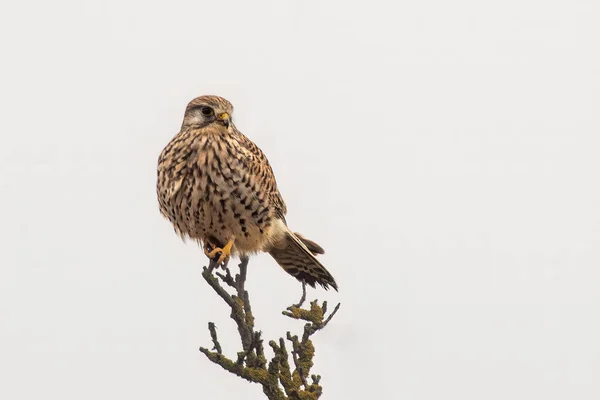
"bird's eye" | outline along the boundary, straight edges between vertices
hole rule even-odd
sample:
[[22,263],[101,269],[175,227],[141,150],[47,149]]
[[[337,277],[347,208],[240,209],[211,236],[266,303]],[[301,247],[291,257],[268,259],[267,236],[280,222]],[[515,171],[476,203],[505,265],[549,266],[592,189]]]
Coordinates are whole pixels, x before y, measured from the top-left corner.
[[201,109],[201,113],[206,116],[212,115],[213,114],[213,110],[209,107],[202,107]]

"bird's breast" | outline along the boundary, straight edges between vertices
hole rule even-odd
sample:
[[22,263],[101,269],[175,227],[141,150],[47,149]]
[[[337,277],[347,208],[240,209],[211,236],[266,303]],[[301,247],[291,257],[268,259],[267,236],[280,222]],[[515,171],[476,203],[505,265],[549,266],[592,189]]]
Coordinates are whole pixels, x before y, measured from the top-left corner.
[[268,195],[262,191],[248,155],[235,141],[206,136],[197,138],[172,159],[177,160],[164,169],[166,193],[165,206],[168,212],[163,212],[183,234],[199,240],[205,240],[212,237],[224,243],[232,236],[236,237],[236,245],[240,251],[256,251],[264,247],[264,243],[272,234],[272,214]]

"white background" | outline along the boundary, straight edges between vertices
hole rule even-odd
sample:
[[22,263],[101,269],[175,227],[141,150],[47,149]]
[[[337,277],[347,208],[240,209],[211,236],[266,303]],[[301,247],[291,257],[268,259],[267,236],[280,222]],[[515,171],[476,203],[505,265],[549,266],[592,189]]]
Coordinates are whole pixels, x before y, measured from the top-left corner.
[[[339,315],[316,338],[315,372],[323,375],[324,399],[599,399],[600,387],[600,3],[592,1],[281,1],[36,1],[3,3],[0,7],[0,246],[0,399],[263,399],[261,390],[209,363],[197,348],[210,345],[206,322],[216,321],[226,354],[233,356],[240,346],[226,308],[200,277],[205,258],[194,243],[183,244],[159,213],[154,189],[158,153],[179,129],[187,102],[200,94],[219,94],[234,103],[236,125],[266,151],[289,209],[289,226],[326,247],[323,261],[339,281],[340,293],[311,290],[309,297],[343,302]],[[280,316],[280,310],[299,298],[300,286],[264,254],[250,261],[249,285],[258,326],[269,340],[303,325]]]

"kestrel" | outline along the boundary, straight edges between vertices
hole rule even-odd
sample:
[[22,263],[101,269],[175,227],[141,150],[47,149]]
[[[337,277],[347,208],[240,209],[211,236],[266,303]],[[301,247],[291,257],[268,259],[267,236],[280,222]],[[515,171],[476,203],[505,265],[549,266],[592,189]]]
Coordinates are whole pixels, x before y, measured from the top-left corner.
[[273,171],[266,157],[260,148],[237,129],[232,121],[233,105],[225,99],[217,96],[201,96],[191,101],[187,106],[180,131],[163,150],[158,161],[157,194],[161,212],[173,225],[176,231],[183,239],[190,238],[202,244],[205,254],[225,267],[231,255],[246,257],[251,253],[268,252],[285,271],[300,281],[315,287],[316,282],[328,290],[330,286],[337,290],[337,285],[333,277],[315,256],[325,252],[319,245],[290,230],[285,220],[286,206],[278,189]]

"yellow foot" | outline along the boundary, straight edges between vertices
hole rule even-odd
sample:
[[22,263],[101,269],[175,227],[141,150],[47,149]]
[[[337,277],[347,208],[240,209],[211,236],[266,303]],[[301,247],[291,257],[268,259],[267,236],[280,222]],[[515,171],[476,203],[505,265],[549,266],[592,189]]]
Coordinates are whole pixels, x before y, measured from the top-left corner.
[[230,257],[231,252],[234,241],[234,239],[230,239],[227,243],[223,248],[215,247],[210,251],[208,251],[207,247],[204,248],[206,255],[211,259],[215,259],[216,255],[220,253],[217,263],[218,266],[222,263],[226,264]]
[[211,257],[209,255],[212,250],[219,246],[217,246],[208,240],[203,242],[203,247],[204,253],[207,257]]

